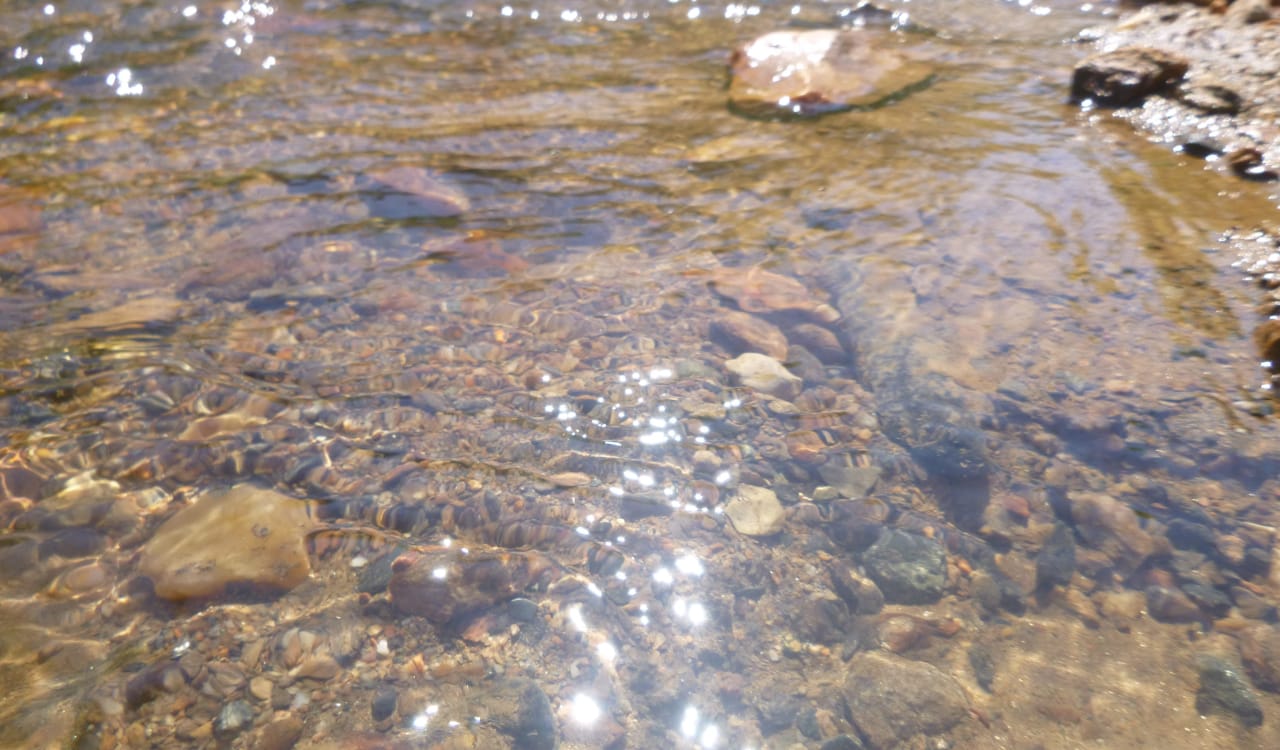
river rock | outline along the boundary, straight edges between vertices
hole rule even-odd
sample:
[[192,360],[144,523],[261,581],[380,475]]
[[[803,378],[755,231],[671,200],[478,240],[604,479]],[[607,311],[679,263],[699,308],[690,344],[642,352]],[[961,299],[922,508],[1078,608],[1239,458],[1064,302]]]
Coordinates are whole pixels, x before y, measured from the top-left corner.
[[758,266],[748,268],[728,267],[717,268],[711,273],[710,285],[714,292],[735,302],[742,310],[753,313],[794,312],[821,323],[830,323],[839,319],[840,315],[826,300],[824,295],[820,296],[810,291],[805,285],[790,277],[768,271]]
[[1245,726],[1256,727],[1263,722],[1263,714],[1256,695],[1241,671],[1234,665],[1217,656],[1204,655],[1196,662],[1201,681],[1196,700],[1196,709],[1203,714],[1216,713],[1228,713],[1236,715]]
[[393,563],[388,589],[393,604],[401,613],[421,616],[436,625],[461,625],[468,618],[512,599],[534,584],[543,583],[557,571],[555,563],[544,555],[532,551],[472,552],[464,556],[449,548],[432,548],[408,552],[397,557]]
[[427,218],[453,218],[466,213],[470,208],[470,203],[465,193],[429,170],[419,167],[403,165],[372,170],[364,176],[371,182],[373,194],[369,200],[371,211],[376,215],[388,218],[422,217]]
[[1269,624],[1260,624],[1248,628],[1241,633],[1239,640],[1241,657],[1250,677],[1257,686],[1271,692],[1280,692],[1280,627]]
[[1142,527],[1139,517],[1130,507],[1109,495],[1087,492],[1071,492],[1067,495],[1070,506],[1070,512],[1076,530],[1088,544],[1100,550],[1124,572],[1133,572],[1157,549],[1156,541]]
[[305,541],[313,526],[304,501],[246,483],[230,489],[206,492],[163,524],[143,548],[137,570],[153,581],[157,597],[173,600],[213,597],[225,593],[229,587],[246,587],[288,591],[306,579],[311,571]]
[[1074,71],[1071,87],[1071,100],[1077,103],[1088,101],[1100,106],[1115,107],[1136,106],[1147,96],[1164,90],[1181,81],[1187,72],[1190,63],[1185,59],[1158,49],[1141,47],[1129,47],[1092,55],[1079,63]]
[[743,485],[738,488],[737,495],[725,505],[725,514],[739,533],[749,536],[766,536],[775,534],[782,530],[785,519],[785,511],[774,492],[766,488],[749,485]]
[[733,353],[755,352],[763,354],[778,360],[786,360],[788,345],[787,338],[777,327],[758,317],[740,311],[726,310],[717,315],[710,325],[711,334],[715,339],[724,343]]
[[1199,607],[1184,593],[1176,588],[1155,585],[1147,588],[1145,592],[1147,610],[1153,618],[1166,622],[1181,623],[1198,621],[1202,616]]
[[732,107],[749,114],[792,116],[815,115],[885,103],[927,83],[932,74],[931,65],[904,50],[902,37],[894,33],[861,29],[809,29],[771,32],[738,47],[730,56],[730,102]]
[[907,604],[925,604],[937,601],[942,595],[946,580],[946,556],[941,546],[932,539],[895,529],[887,529],[863,555],[863,565],[889,602]]
[[1036,560],[1036,586],[1038,590],[1046,590],[1058,585],[1065,586],[1069,584],[1076,567],[1076,554],[1074,538],[1070,530],[1065,524],[1057,523],[1053,533],[1042,548]]
[[738,383],[751,389],[787,400],[792,400],[800,393],[803,383],[802,379],[793,374],[778,360],[767,355],[754,352],[748,352],[728,361],[725,366],[735,377]]
[[968,713],[969,702],[964,690],[955,679],[929,664],[895,658],[873,652],[856,655],[850,663],[848,676],[842,688],[848,711],[860,733],[873,748],[891,748],[916,735],[932,735],[947,731],[962,721]]

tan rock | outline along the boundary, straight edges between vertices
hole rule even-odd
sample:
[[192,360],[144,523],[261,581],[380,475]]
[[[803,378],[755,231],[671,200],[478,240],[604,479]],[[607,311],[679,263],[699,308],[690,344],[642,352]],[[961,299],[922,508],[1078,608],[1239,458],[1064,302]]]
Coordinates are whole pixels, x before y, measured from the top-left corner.
[[305,544],[306,535],[313,527],[304,501],[246,483],[226,491],[205,492],[194,503],[165,522],[143,548],[137,570],[153,581],[157,597],[178,600],[219,596],[230,586],[245,586],[279,590],[289,590],[308,578],[310,566]]
[[781,30],[766,34],[736,49],[731,56],[730,100],[735,106],[753,113],[760,111],[792,115],[818,114],[858,106],[875,105],[926,81],[931,73],[930,66],[904,52],[898,36],[867,30],[833,29]]
[[737,495],[725,505],[725,513],[738,532],[750,536],[769,536],[782,530],[785,519],[785,511],[774,492],[766,488],[750,485],[743,485],[738,488]]
[[769,356],[753,352],[749,352],[726,362],[726,368],[735,376],[738,383],[751,389],[789,400],[794,399],[800,392],[803,380],[789,372],[781,362]]

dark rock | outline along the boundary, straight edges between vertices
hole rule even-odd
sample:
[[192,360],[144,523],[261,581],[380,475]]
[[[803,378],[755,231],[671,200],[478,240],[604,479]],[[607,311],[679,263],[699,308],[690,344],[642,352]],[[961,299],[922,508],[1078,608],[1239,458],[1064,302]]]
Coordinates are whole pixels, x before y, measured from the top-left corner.
[[1211,586],[1199,583],[1188,582],[1181,585],[1181,589],[1187,596],[1194,603],[1203,611],[1208,613],[1213,617],[1221,617],[1226,615],[1230,609],[1232,603],[1230,598],[1226,593]]
[[245,700],[236,700],[227,703],[213,720],[212,729],[214,735],[219,741],[227,742],[237,736],[252,725],[255,715],[252,707]]
[[1249,619],[1275,621],[1277,614],[1276,606],[1252,591],[1242,586],[1233,586],[1230,590],[1230,597],[1242,616]]
[[462,557],[448,549],[407,552],[399,556],[392,565],[392,577],[387,587],[394,605],[401,613],[422,616],[437,625],[460,624],[463,620],[510,600],[554,572],[554,563],[541,553],[512,551],[500,553],[479,552]]
[[937,601],[942,595],[946,580],[946,557],[943,548],[936,542],[928,538],[893,529],[884,532],[876,542],[864,553],[863,562],[869,574],[890,602],[908,604],[925,604]]
[[837,643],[844,639],[849,622],[849,609],[842,600],[831,594],[806,597],[795,609],[794,624],[796,635],[809,642],[827,644]]
[[889,748],[915,735],[931,735],[947,731],[968,716],[969,702],[964,690],[956,680],[929,664],[895,658],[876,653],[865,653],[854,657],[850,664],[850,673],[843,690],[849,714],[862,737],[874,748]]
[[[1267,166],[1263,152],[1259,149],[1254,147],[1240,147],[1230,152],[1226,157],[1227,164],[1235,174],[1246,179],[1262,182],[1276,181],[1278,174]],[[1269,346],[1263,346],[1268,327],[1264,324],[1255,333],[1255,338],[1264,352],[1273,351],[1274,342]]]
[[1203,617],[1197,605],[1182,591],[1161,586],[1152,586],[1146,589],[1147,609],[1150,615],[1158,620],[1177,623],[1198,621]]
[[523,750],[552,750],[558,746],[555,717],[552,712],[550,701],[534,681],[526,678],[518,678],[496,684],[483,693],[476,702],[478,715],[514,740],[514,747]]
[[1076,565],[1076,551],[1073,533],[1065,524],[1057,523],[1054,531],[1041,550],[1036,560],[1036,586],[1038,590],[1046,590],[1058,585],[1064,586],[1068,585],[1075,571]]
[[1235,714],[1246,727],[1257,727],[1263,722],[1263,714],[1255,693],[1239,669],[1223,659],[1213,656],[1202,656],[1197,663],[1200,680],[1196,701],[1197,710],[1205,714],[1218,712]]
[[80,558],[89,556],[100,552],[105,544],[104,538],[95,531],[85,528],[70,528],[57,533],[40,543],[40,555],[42,559],[55,555],[66,558]]
[[381,722],[391,717],[397,708],[398,692],[394,687],[382,687],[375,695],[371,703],[371,714],[374,722]]
[[175,692],[188,682],[179,665],[170,661],[148,667],[131,678],[125,685],[125,703],[128,708],[135,709],[163,694]]
[[968,652],[968,658],[976,680],[981,687],[988,692],[991,692],[991,688],[996,672],[995,662],[989,648],[979,643],[973,643]]
[[1216,539],[1213,530],[1206,525],[1179,518],[1175,518],[1167,523],[1167,537],[1172,545],[1180,549],[1192,550],[1212,556],[1216,551]]
[[1184,58],[1153,48],[1130,47],[1092,55],[1076,65],[1071,86],[1071,100],[1076,103],[1089,101],[1097,105],[1111,107],[1136,106],[1147,96],[1161,91],[1182,80],[1190,66]]
[[843,347],[835,335],[827,329],[812,323],[801,323],[794,326],[790,329],[791,337],[798,343],[803,346],[825,364],[832,365],[848,365],[851,356]]

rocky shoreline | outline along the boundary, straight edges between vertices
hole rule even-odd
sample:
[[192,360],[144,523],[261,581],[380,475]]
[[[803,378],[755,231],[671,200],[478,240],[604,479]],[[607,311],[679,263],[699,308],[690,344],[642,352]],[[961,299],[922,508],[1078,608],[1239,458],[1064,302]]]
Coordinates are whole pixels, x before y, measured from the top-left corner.
[[1111,26],[1090,28],[1080,34],[1080,41],[1093,43],[1098,52],[1081,61],[1073,76],[1072,99],[1086,106],[1116,107],[1113,116],[1127,121],[1156,140],[1189,155],[1210,160],[1246,179],[1273,181],[1280,177],[1280,11],[1277,3],[1264,0],[1217,1],[1205,7],[1192,3],[1149,4]]

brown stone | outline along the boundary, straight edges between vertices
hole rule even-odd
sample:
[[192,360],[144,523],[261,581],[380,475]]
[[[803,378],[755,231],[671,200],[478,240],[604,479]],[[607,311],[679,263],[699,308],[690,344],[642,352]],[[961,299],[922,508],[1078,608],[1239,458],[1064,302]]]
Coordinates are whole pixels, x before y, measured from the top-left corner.
[[139,572],[153,581],[157,597],[174,600],[213,597],[225,593],[228,587],[237,586],[287,591],[306,580],[311,570],[305,543],[306,536],[313,526],[304,501],[246,483],[231,489],[206,492],[163,524],[143,548],[138,567]]
[[1098,493],[1072,492],[1068,494],[1072,519],[1079,534],[1087,543],[1101,551],[1122,570],[1130,572],[1137,569],[1156,549],[1155,540],[1142,528],[1140,519],[1130,507],[1108,495]]
[[1280,628],[1270,624],[1259,624],[1244,630],[1240,635],[1239,641],[1240,653],[1245,668],[1256,686],[1272,692],[1280,692]]
[[849,666],[849,676],[844,685],[843,692],[849,713],[861,734],[876,748],[890,748],[915,735],[930,735],[947,731],[965,719],[969,711],[969,702],[965,691],[954,678],[929,664],[873,653],[865,653],[854,657]]
[[775,326],[759,317],[739,311],[726,310],[719,313],[710,325],[711,334],[715,340],[725,344],[732,353],[758,352],[779,360],[786,360],[788,343],[784,334]]
[[1096,105],[1110,107],[1136,106],[1151,94],[1163,91],[1182,80],[1190,66],[1186,59],[1158,49],[1141,47],[1128,47],[1089,56],[1076,66],[1071,85],[1071,100],[1076,103],[1091,102]]
[[303,723],[300,718],[291,715],[277,719],[264,727],[256,747],[259,750],[289,750],[294,747],[301,737],[303,730]]
[[818,434],[811,430],[798,430],[788,434],[785,439],[789,455],[798,462],[810,464],[819,464],[826,460],[825,452],[827,447]]
[[840,314],[821,297],[811,292],[797,280],[754,266],[749,268],[721,267],[712,272],[711,287],[716,293],[731,299],[744,311],[758,313],[793,311],[803,314],[819,322],[829,323],[839,319]]

